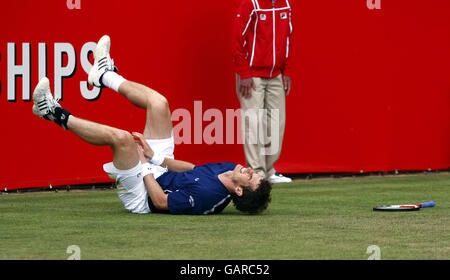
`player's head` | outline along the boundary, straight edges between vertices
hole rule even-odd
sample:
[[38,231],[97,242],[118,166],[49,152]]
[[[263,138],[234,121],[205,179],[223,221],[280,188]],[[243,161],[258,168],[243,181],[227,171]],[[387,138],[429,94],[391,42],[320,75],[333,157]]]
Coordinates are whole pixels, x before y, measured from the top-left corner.
[[265,179],[250,168],[245,168],[238,164],[233,171],[233,180],[237,186],[232,196],[233,203],[238,210],[252,214],[258,214],[265,210],[271,200],[270,194],[271,190],[271,184]]

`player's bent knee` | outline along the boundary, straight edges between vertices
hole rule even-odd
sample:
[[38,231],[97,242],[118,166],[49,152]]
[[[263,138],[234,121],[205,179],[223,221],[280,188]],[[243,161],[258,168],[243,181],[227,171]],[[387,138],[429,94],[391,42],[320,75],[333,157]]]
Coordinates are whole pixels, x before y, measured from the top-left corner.
[[123,147],[128,146],[134,146],[135,144],[133,136],[128,132],[128,131],[116,129],[118,130],[114,130],[112,134],[112,142],[113,142],[115,146],[119,146]]
[[160,95],[156,96],[158,97],[153,98],[153,99],[150,105],[150,109],[154,112],[159,114],[167,112],[170,110],[168,101],[164,96]]
[[155,98],[155,105],[162,108],[168,108],[169,106],[169,104],[167,98],[162,95],[158,94],[157,98]]

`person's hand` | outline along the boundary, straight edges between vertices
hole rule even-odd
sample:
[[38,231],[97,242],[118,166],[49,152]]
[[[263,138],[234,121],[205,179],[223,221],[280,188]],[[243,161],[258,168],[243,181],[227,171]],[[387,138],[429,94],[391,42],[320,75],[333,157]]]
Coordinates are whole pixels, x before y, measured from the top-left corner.
[[153,158],[154,154],[153,150],[151,148],[145,140],[144,136],[140,133],[136,132],[132,132],[132,134],[134,137],[136,144],[137,142],[138,148],[138,153],[140,149],[145,157],[151,159]]
[[137,149],[139,157],[141,163],[146,163],[147,161],[145,154],[144,156],[144,151],[142,147],[139,145],[137,145]]
[[249,77],[251,78],[241,79],[240,81],[239,88],[239,92],[242,97],[247,99],[251,97],[251,93],[252,89],[255,90],[256,90],[256,86],[253,80],[253,78]]
[[285,91],[285,95],[288,96],[290,92],[291,88],[291,78],[288,76],[283,76],[283,86]]

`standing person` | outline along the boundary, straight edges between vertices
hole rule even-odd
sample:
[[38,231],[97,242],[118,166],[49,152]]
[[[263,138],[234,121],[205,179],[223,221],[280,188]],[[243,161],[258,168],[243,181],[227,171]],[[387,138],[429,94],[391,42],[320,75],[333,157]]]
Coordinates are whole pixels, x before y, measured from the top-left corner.
[[[291,49],[290,43],[293,30],[292,25],[291,7],[288,0],[241,0],[235,20],[233,39],[233,58],[237,73],[236,78],[237,91],[243,115],[244,139],[244,148],[247,165],[272,183],[292,182],[291,179],[280,174],[274,169],[274,165],[280,156],[285,126],[285,98],[291,90],[290,66],[289,61]],[[258,120],[258,125],[250,125],[246,123],[246,118],[258,113],[264,108],[267,115],[267,121],[263,121],[260,117],[252,118]],[[278,135],[276,141],[268,139],[267,135]],[[273,152],[267,153],[261,152],[269,147]],[[261,135],[266,138],[261,142]],[[256,142],[249,140],[258,138]]]

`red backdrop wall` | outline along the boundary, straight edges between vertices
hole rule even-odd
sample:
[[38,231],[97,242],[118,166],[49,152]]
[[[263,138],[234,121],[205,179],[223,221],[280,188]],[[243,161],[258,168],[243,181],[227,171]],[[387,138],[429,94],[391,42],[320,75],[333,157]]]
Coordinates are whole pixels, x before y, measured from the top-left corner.
[[[135,108],[122,97],[106,88],[97,99],[90,101],[83,97],[80,90],[80,82],[88,80],[82,65],[81,49],[89,42],[96,42],[104,33],[112,37],[111,53],[121,73],[127,78],[146,84],[167,96],[172,110],[186,107],[193,115],[194,101],[202,101],[202,109],[218,108],[225,116],[226,109],[238,109],[239,104],[235,91],[235,76],[231,58],[231,34],[234,11],[238,1],[183,0],[165,1],[115,1],[107,0],[55,1],[8,0],[0,2],[0,124],[1,138],[0,187],[9,189],[111,181],[102,170],[102,164],[111,160],[112,155],[108,148],[90,146],[52,123],[41,120],[32,114],[29,96],[39,79],[39,43],[46,43],[47,74],[54,86],[55,43],[70,43],[77,57],[75,72],[62,80],[63,91],[61,104],[77,116],[132,131],[143,131],[145,113]],[[276,166],[278,171],[288,173],[321,172],[342,172],[444,169],[449,168],[450,20],[450,2],[446,0],[419,1],[415,0],[381,1],[381,10],[368,9],[366,0],[337,1],[333,0],[309,1],[291,0],[294,19],[293,89],[287,100],[287,124],[282,155]],[[203,144],[177,144],[175,157],[199,164],[221,161],[245,162],[242,145],[236,144]],[[14,71],[8,65],[15,56],[15,65],[22,65],[23,43],[30,43],[30,90],[22,88],[22,77],[16,77],[16,96],[8,96],[8,71]],[[17,52],[8,54],[8,43],[14,43]],[[67,2],[81,4],[80,8],[69,9]],[[63,67],[69,63],[69,55],[63,55]],[[203,128],[210,122],[204,121]]]

